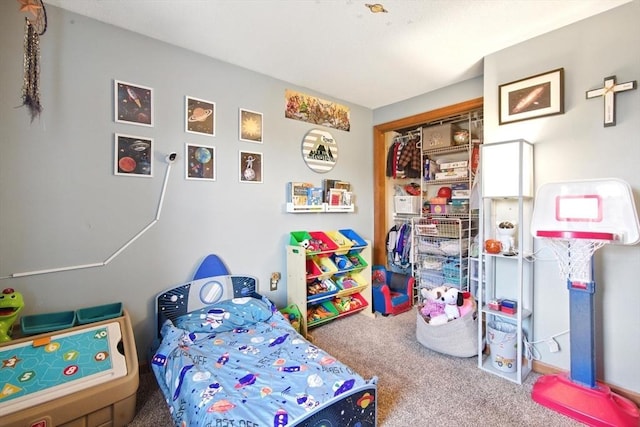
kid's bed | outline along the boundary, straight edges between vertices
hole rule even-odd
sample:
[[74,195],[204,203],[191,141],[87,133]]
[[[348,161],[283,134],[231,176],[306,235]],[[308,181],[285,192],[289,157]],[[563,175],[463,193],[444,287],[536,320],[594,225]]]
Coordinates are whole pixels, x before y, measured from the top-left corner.
[[367,381],[348,367],[311,343],[298,333],[268,299],[256,293],[256,280],[250,277],[226,275],[204,277],[196,275],[197,279],[159,294],[156,299],[160,341],[152,360],[152,368],[169,408],[176,426],[275,426],[376,426],[376,377]]

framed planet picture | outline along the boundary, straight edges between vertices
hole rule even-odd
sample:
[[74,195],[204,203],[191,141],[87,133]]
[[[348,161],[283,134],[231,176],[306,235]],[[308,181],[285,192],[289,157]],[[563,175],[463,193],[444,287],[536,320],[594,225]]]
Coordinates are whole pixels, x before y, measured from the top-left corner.
[[185,99],[185,131],[187,132],[201,134],[211,136],[215,136],[215,102],[213,102],[186,96]]
[[114,174],[118,175],[144,177],[152,177],[152,167],[153,139],[151,138],[120,134],[115,134],[114,149]]
[[185,178],[191,180],[205,180],[214,181],[216,180],[215,155],[215,147],[203,145],[191,144],[186,143],[185,162],[185,168],[186,174]]

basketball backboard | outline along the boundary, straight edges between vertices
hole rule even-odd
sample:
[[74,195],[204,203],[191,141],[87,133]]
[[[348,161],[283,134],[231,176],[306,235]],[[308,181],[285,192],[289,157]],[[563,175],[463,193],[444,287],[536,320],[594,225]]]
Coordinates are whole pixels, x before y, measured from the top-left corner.
[[640,242],[640,227],[631,188],[627,182],[616,178],[597,179],[546,183],[540,186],[537,191],[531,225],[531,232],[534,237],[543,238],[606,240],[612,244],[632,245]]

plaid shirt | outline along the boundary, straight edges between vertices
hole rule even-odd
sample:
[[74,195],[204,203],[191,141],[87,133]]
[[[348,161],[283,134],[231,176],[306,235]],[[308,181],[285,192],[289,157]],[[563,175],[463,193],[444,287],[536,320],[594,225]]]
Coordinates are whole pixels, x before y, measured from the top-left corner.
[[421,157],[421,150],[419,144],[419,139],[413,139],[406,143],[401,152],[398,159],[398,167],[401,169],[406,169],[408,165],[409,168],[415,170],[420,171],[422,162]]

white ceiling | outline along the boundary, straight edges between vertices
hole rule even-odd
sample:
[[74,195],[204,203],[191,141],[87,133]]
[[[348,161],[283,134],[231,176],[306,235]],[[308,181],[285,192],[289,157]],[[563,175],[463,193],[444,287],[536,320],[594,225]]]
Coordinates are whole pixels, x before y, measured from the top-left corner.
[[349,102],[373,109],[407,99],[458,82],[482,75],[482,57],[507,47],[626,3],[632,0],[385,0],[380,2],[388,13],[372,13],[365,4],[375,4],[376,0],[45,0],[45,4],[56,6],[297,85]]

